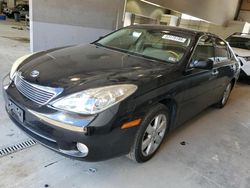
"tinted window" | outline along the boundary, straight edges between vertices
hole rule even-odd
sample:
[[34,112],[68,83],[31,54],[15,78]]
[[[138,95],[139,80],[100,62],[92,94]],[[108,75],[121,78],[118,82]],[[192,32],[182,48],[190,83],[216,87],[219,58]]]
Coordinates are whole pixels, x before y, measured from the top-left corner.
[[239,48],[244,49],[250,50],[250,38],[243,37],[237,36],[232,36],[227,39],[227,40],[229,43],[231,47]]
[[144,29],[128,28],[124,28],[98,41],[96,44],[115,49],[151,58],[166,61],[172,63],[178,63],[187,52],[187,50],[190,46],[191,41],[191,37],[187,35],[182,34],[181,36],[178,32],[173,32],[165,30]]
[[192,57],[190,67],[193,67],[194,64],[199,61],[206,61],[210,60],[214,61],[214,45],[213,40],[212,38],[208,36],[205,36],[201,38],[198,43]]
[[216,38],[215,41],[215,62],[218,63],[226,61],[231,58],[229,56],[227,44],[222,40],[218,38]]

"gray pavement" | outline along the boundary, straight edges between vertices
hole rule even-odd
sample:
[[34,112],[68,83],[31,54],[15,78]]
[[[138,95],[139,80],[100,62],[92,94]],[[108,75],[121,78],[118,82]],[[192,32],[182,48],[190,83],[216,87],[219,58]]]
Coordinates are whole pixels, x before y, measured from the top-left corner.
[[[24,55],[29,53],[29,42],[25,42],[29,40],[29,32],[25,30],[14,29],[11,27],[16,27],[20,28],[21,27],[25,28],[25,27],[23,22],[19,23],[15,22],[11,20],[9,21],[0,21],[0,81],[9,72],[13,62],[18,58]],[[4,109],[4,104],[2,96],[2,92],[0,93],[0,123],[1,121],[0,130],[0,148],[4,147],[16,142],[18,143],[21,140],[25,140],[27,137],[17,129],[14,125],[9,119]],[[0,82],[1,92],[2,90],[2,81]]]

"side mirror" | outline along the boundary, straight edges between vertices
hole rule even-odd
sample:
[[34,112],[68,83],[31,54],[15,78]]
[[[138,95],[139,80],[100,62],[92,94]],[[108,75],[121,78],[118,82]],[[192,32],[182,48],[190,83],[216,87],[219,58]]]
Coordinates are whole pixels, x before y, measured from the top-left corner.
[[196,68],[201,69],[209,70],[213,68],[213,64],[214,62],[213,61],[209,59],[210,60],[200,60],[196,61],[192,64],[192,68]]

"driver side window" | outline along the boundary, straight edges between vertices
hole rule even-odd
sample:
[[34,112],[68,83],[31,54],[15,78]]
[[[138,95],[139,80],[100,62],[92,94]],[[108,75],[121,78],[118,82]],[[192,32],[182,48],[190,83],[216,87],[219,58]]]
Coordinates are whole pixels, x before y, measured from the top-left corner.
[[206,61],[210,60],[214,61],[214,52],[215,54],[213,38],[209,36],[203,36],[199,41],[197,45],[195,50],[191,59],[190,68],[194,67],[195,64],[199,61]]

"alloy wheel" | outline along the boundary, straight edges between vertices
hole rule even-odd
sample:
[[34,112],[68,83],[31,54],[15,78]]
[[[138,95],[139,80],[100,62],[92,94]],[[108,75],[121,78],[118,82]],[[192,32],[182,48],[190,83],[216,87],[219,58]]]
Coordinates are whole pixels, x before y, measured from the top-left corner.
[[141,146],[142,154],[146,157],[152,154],[157,150],[161,143],[164,137],[165,133],[167,129],[167,119],[166,115],[162,114],[158,114],[160,115],[155,116],[146,129],[143,137]]
[[230,95],[232,85],[230,84],[232,83],[228,84],[227,88],[225,90],[223,95],[222,104],[225,105]]

